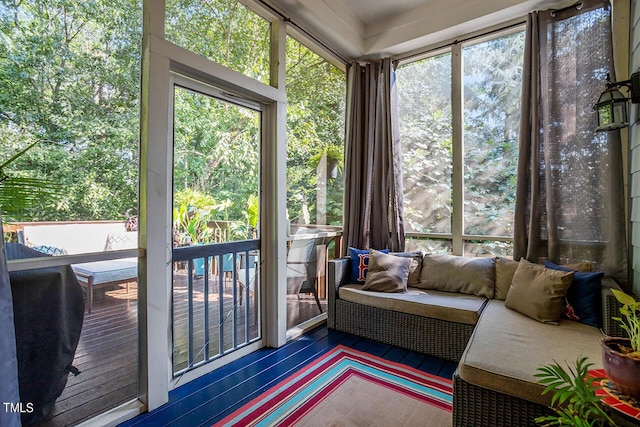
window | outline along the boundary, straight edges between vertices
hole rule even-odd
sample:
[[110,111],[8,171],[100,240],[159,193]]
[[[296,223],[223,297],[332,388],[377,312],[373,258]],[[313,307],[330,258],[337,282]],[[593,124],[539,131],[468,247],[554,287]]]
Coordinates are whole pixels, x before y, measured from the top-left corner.
[[315,238],[313,234],[319,231],[338,233],[342,222],[344,182],[343,172],[344,152],[344,120],[346,85],[345,73],[292,37],[288,36],[286,46],[287,138],[287,214],[290,225],[290,234],[287,258],[287,305],[294,309],[287,309],[287,328],[290,329],[326,312],[327,296],[324,275],[325,257],[328,253],[327,249],[335,247],[335,242],[328,238]]
[[[27,374],[19,377],[21,398],[34,404],[34,413],[22,415],[24,425],[36,422],[38,416],[44,416],[52,389],[38,383],[65,385],[45,424],[74,425],[138,396],[138,293],[137,272],[138,236],[135,225],[138,202],[139,149],[140,43],[142,28],[142,1],[91,2],[25,0],[0,4],[0,141],[2,164],[20,152],[3,171],[8,178],[0,183],[0,196],[4,220],[13,223],[9,226],[13,258],[30,257],[30,268],[43,264],[38,252],[56,256],[57,267],[12,273],[10,279],[17,285],[23,276],[35,278],[27,304],[30,315],[53,321],[31,322],[41,324],[26,331],[17,329],[18,359],[27,354],[42,357],[25,365]],[[43,372],[59,371],[55,363],[74,355],[76,359],[67,362],[82,370],[82,376],[42,377]],[[61,325],[53,320],[64,319],[64,337],[42,326]],[[70,297],[81,292],[73,273],[86,290],[86,302]],[[17,313],[16,327],[25,322],[24,314]],[[107,250],[120,251],[118,255],[106,254]],[[79,341],[74,351],[76,331]]]
[[462,45],[455,45],[443,52],[398,68],[400,136],[403,148],[404,200],[408,250],[419,249],[431,252],[450,252],[458,254],[493,254],[510,255],[512,251],[513,221],[520,112],[520,93],[524,40],[523,31],[486,40],[478,40]]
[[269,57],[270,47],[270,23],[236,0],[214,0],[210,1],[200,0],[166,0],[166,39],[176,44],[213,61],[265,83],[269,85],[270,73]]
[[289,220],[296,224],[341,225],[344,181],[343,174],[344,150],[344,116],[346,85],[345,73],[293,38],[287,37],[286,66],[287,114],[287,207]]

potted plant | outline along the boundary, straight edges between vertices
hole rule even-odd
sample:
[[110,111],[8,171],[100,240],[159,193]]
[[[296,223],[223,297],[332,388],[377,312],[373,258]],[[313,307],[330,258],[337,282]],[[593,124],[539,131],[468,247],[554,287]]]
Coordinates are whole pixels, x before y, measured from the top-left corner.
[[613,382],[619,391],[640,401],[640,303],[631,296],[615,289],[612,289],[613,294],[622,305],[620,311],[621,317],[613,317],[621,324],[621,328],[627,332],[629,338],[606,337],[601,340],[603,351],[603,366],[609,380]]
[[545,426],[575,426],[579,427],[594,426],[616,426],[615,422],[605,412],[600,402],[601,398],[595,392],[601,387],[598,382],[604,378],[593,378],[588,375],[589,368],[594,365],[585,357],[577,359],[574,367],[568,366],[568,371],[556,363],[538,368],[538,373],[533,375],[539,378],[538,383],[546,386],[542,394],[554,391],[551,403],[555,415],[542,416],[535,419],[536,423]]

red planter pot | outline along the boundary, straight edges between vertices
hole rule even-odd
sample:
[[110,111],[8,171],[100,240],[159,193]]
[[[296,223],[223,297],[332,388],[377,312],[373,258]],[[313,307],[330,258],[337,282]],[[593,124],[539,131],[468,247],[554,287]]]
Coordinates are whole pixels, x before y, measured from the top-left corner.
[[605,337],[600,341],[602,348],[603,362],[603,366],[609,380],[614,383],[618,391],[634,398],[640,402],[640,359],[630,357],[620,352],[620,344],[630,348],[630,340],[626,338]]

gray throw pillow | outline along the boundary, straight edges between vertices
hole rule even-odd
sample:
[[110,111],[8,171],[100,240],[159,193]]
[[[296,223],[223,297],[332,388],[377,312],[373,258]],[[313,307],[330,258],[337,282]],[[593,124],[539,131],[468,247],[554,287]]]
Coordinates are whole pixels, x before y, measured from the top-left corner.
[[519,263],[505,302],[506,307],[544,323],[556,324],[560,319],[564,304],[565,295],[572,282],[574,271],[568,272],[549,269],[537,264],[534,264],[522,258]]
[[494,293],[495,267],[495,258],[473,257],[466,257],[443,254],[426,254],[423,259],[420,288],[468,294],[492,298]]
[[407,288],[407,281],[411,264],[411,258],[407,258],[399,257],[383,253],[375,250],[370,250],[369,266],[363,290],[382,292],[406,292]]
[[411,259],[411,264],[408,277],[407,284],[408,287],[419,287],[420,280],[420,276],[422,265],[423,253],[418,251],[414,252],[394,252],[390,254],[399,257],[407,258]]

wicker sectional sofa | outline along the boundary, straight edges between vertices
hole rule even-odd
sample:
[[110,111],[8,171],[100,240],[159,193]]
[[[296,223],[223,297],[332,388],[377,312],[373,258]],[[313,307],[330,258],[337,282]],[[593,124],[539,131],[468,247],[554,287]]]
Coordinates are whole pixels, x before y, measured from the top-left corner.
[[[441,358],[458,362],[458,369],[454,375],[453,426],[533,426],[535,417],[549,412],[550,395],[541,395],[543,388],[537,384],[533,375],[537,367],[556,361],[574,362],[578,356],[585,356],[599,368],[601,363],[599,340],[604,334],[621,337],[622,333],[610,313],[617,313],[618,305],[609,288],[617,286],[614,281],[606,277],[602,280],[601,329],[577,321],[562,319],[556,324],[543,323],[507,307],[506,300],[514,273],[519,263],[502,258],[471,258],[404,253],[395,255],[421,260],[420,283],[410,282],[406,292],[394,294],[362,290],[363,285],[350,283],[351,257],[329,261],[328,278],[329,291],[328,327],[334,329]],[[490,292],[485,286],[492,281]]]

